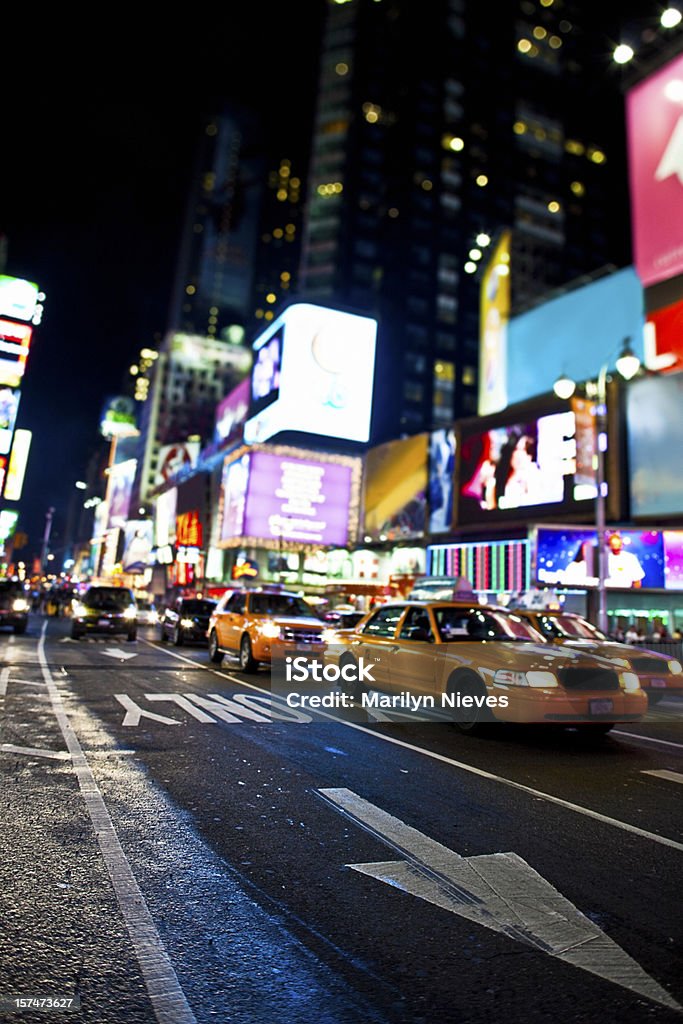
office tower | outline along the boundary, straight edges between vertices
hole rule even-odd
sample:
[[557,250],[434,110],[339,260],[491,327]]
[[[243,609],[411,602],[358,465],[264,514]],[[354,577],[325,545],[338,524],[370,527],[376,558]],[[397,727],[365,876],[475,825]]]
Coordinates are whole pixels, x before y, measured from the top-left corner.
[[505,228],[512,230],[511,275],[513,313],[528,307],[555,289],[629,260],[622,102],[607,39],[594,4],[523,0],[493,7],[473,0],[435,0],[427,6],[405,0],[329,2],[322,46],[299,286],[304,297],[376,315],[380,322],[373,441],[441,426],[476,411],[480,286],[488,248]]

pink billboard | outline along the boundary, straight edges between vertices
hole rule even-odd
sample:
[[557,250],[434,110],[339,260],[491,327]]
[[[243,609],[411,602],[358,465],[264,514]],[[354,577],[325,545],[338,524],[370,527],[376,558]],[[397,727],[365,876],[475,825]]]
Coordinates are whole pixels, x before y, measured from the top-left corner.
[[677,57],[630,91],[627,96],[627,124],[634,260],[638,274],[645,287],[673,277],[683,272],[683,55]]

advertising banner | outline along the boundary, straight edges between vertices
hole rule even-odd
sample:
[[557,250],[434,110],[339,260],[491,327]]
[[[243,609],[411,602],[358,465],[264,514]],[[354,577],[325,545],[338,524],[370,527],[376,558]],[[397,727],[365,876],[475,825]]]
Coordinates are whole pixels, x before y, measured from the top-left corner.
[[159,450],[158,468],[155,480],[155,487],[167,483],[185,469],[192,469],[196,464],[200,449],[200,442],[186,442],[163,446]]
[[12,440],[20,399],[20,392],[18,388],[0,387],[0,454],[8,454],[12,444]]
[[0,317],[7,317],[14,319],[33,322],[39,300],[40,289],[38,285],[29,281],[6,275],[0,275]]
[[249,378],[245,378],[218,404],[216,411],[216,418],[215,437],[218,442],[226,440],[236,429],[240,425],[246,420],[249,409],[251,389]]
[[448,532],[452,528],[454,505],[454,482],[456,442],[455,431],[446,429],[434,431],[430,434],[428,501],[429,518],[428,529],[430,533]]
[[629,91],[626,101],[628,155],[634,250],[636,267],[643,285],[648,286],[683,273],[683,89],[683,55],[679,55]]
[[[642,530],[609,527],[604,535],[607,556],[605,586],[616,589],[679,589],[683,573],[683,532],[677,531]],[[536,531],[536,577],[539,585],[592,588],[598,586],[597,534],[595,529],[568,527],[538,527]]]
[[32,438],[32,432],[24,429],[16,429],[8,465],[3,496],[6,500],[19,501],[22,493],[24,480]]
[[426,497],[428,482],[428,436],[426,433],[376,446],[368,451],[365,458],[364,534],[375,540],[393,540],[417,538],[424,536],[426,513]]
[[6,385],[11,388],[18,388],[24,374],[32,336],[33,328],[25,324],[21,324],[8,320],[0,319],[0,385]]
[[107,529],[115,527],[124,528],[128,517],[132,490],[137,464],[136,460],[131,459],[125,462],[113,465],[109,470],[108,485],[106,499],[108,507],[108,514]]
[[676,441],[683,436],[683,373],[644,377],[631,383],[627,393],[627,424],[630,479],[631,515],[636,518],[677,516],[683,514],[683,446]]
[[491,257],[482,279],[480,299],[480,352],[478,413],[482,415],[499,411],[508,404],[507,385],[507,327],[510,314],[510,269],[511,235],[507,230],[502,235]]
[[153,524],[151,520],[134,520],[126,522],[124,534],[124,544],[122,558],[122,571],[132,573],[141,573],[152,564],[153,532]]
[[464,431],[461,439],[458,507],[458,522],[481,522],[488,514],[535,506],[556,505],[581,499],[587,496],[576,488],[574,476],[576,461],[575,417],[573,412],[562,412],[539,417],[526,422],[502,426],[479,432],[473,427],[469,433]]

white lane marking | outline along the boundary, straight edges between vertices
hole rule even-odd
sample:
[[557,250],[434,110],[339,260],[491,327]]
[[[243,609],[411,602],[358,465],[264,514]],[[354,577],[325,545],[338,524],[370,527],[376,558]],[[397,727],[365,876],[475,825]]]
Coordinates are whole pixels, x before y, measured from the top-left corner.
[[0,697],[4,697],[6,694],[9,677],[11,669],[10,667],[4,667],[0,672]]
[[[236,703],[218,694],[209,694],[208,698],[192,693],[187,693],[184,697],[209,711],[218,718],[229,723],[240,723],[244,718],[259,722],[267,722],[271,720],[268,716]],[[232,710],[238,714],[231,713]]]
[[638,734],[633,734],[614,729],[611,734],[613,736],[622,736],[637,741],[656,744],[683,750],[683,744],[676,743],[671,741],[662,740],[654,737],[650,737]]
[[660,1004],[678,1010],[682,1009],[663,988],[634,960],[526,862],[515,853],[499,853],[465,858],[345,788],[318,790],[326,800],[401,855],[402,860],[345,865],[351,869],[379,880],[576,967],[609,981]]
[[39,662],[49,692],[54,713],[72,760],[78,783],[138,961],[158,1024],[196,1024],[196,1020],[186,999],[130,866],[121,846],[113,824],[86,757],[66,712],[59,691],[48,666],[44,649],[47,624],[44,622],[37,650]]
[[26,747],[3,743],[0,746],[0,751],[7,753],[14,753],[59,760],[71,760],[71,754],[67,751],[55,751],[39,748]]
[[648,770],[641,773],[644,774],[660,778],[677,783],[683,784],[683,774],[668,770]]
[[124,661],[137,657],[137,654],[125,651],[120,648],[111,647],[103,649],[102,652],[104,655]]
[[[683,844],[605,815],[593,810],[506,778],[438,753],[372,730],[360,724],[342,720],[321,710],[316,710],[315,714],[366,734],[378,740],[394,745],[483,778],[496,782],[554,804],[637,836],[683,852]],[[167,655],[204,669],[222,679],[227,679],[241,686],[247,687],[263,694],[267,691],[225,672],[224,673],[171,651],[164,651]],[[165,650],[145,640],[141,641],[160,650]]]
[[180,725],[181,723],[174,719],[171,719],[146,710],[142,708],[126,694],[113,694],[114,698],[125,708],[126,714],[121,724],[126,727],[131,727],[138,726],[143,717],[162,724],[173,725]]
[[159,702],[168,701],[176,704],[183,710],[200,722],[208,724],[216,724],[216,720],[212,718],[203,711],[196,707],[181,694],[173,693],[148,693],[144,695],[149,701]]

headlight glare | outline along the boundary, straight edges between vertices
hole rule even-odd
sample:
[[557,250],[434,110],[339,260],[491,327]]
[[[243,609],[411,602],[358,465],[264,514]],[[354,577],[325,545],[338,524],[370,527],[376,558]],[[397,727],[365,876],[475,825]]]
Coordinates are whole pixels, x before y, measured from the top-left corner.
[[280,626],[276,623],[267,621],[260,625],[260,631],[264,637],[272,639],[278,639],[280,636]]
[[623,689],[630,692],[636,691],[640,689],[640,680],[637,674],[630,672],[622,672],[620,675],[621,684]]
[[668,668],[670,673],[676,675],[683,673],[683,667],[681,664],[681,662],[676,659],[668,660]]
[[135,619],[137,614],[137,609],[135,605],[130,605],[124,609],[123,614],[124,619]]
[[28,609],[28,602],[23,598],[18,598],[13,601],[12,607],[14,611],[24,611]]
[[75,616],[83,616],[87,614],[87,610],[84,604],[78,601],[73,601],[72,606],[72,614]]
[[329,627],[327,627],[322,630],[321,637],[322,642],[326,644],[333,644],[338,642],[340,638],[336,630]]
[[180,626],[185,629],[189,629],[193,628],[194,624],[195,624],[193,620],[189,618],[182,618],[180,621]]

